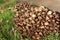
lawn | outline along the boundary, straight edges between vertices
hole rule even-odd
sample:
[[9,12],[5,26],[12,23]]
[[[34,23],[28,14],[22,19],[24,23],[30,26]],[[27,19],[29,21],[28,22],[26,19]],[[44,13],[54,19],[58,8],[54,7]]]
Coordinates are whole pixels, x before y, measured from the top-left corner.
[[[0,6],[3,11],[1,12],[0,10],[0,40],[23,40],[24,37],[24,40],[31,40],[31,38],[27,37],[25,39],[25,36],[21,37],[22,35],[18,32],[13,20],[14,18],[15,13],[11,10],[7,9],[10,7],[13,7],[13,9],[16,3],[16,0],[0,0]],[[58,33],[52,33],[54,32],[50,33],[50,35],[46,35],[42,38],[39,40],[60,40],[60,37]]]

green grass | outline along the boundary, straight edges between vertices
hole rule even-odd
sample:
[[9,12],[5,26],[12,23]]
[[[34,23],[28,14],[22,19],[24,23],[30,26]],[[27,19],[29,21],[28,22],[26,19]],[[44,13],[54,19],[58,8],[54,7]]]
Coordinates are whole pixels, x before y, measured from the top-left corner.
[[[4,13],[0,13],[0,40],[21,40],[21,36],[19,32],[17,30],[15,25],[14,24],[13,19],[15,14],[13,14],[15,13],[10,10],[6,10],[4,11],[2,12]],[[14,28],[15,31],[13,32],[11,32],[11,28]],[[28,37],[27,39],[29,39]]]
[[14,7],[16,3],[16,0],[0,0],[0,6],[2,9],[6,9],[10,7]]
[[52,33],[54,32],[50,33],[50,35],[46,35],[40,40],[60,40],[59,37],[60,39],[59,33]]
[[13,21],[14,13],[12,11],[8,10],[7,10],[2,13],[0,13],[0,19],[2,19],[2,21],[0,23],[0,40],[16,40],[16,35],[17,37],[16,32],[17,31],[16,29],[14,33],[11,32],[11,30],[12,26],[14,29],[15,27],[13,23]]
[[[16,27],[13,21],[14,15],[15,15],[13,11],[12,13],[12,11],[7,9],[8,7],[14,7],[16,3],[16,0],[0,0],[0,6],[2,9],[6,9],[7,10],[3,10],[3,12],[0,12],[0,40],[23,40],[23,38],[25,38],[24,40],[30,40],[32,39],[27,36],[27,37],[26,39],[24,35],[22,36],[24,37],[21,37],[22,35],[18,32]],[[46,35],[41,39],[39,40],[60,40],[60,37],[58,33],[52,33],[54,32],[50,33],[50,35]],[[15,29],[14,30],[14,32],[11,31],[11,28]],[[36,6],[35,4],[34,6]]]

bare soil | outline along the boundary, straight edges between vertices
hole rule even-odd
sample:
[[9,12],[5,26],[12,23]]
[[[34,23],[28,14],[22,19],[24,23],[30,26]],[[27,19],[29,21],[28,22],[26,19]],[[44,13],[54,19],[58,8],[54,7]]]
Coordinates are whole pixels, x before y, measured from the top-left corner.
[[59,11],[60,13],[60,0],[19,0],[21,1],[25,1],[32,4],[43,5],[55,11]]

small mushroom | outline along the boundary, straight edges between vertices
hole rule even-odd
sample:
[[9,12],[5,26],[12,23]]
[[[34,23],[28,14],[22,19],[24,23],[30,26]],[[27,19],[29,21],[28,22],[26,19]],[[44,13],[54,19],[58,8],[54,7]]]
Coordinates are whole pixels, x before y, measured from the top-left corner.
[[49,20],[50,19],[47,15],[46,18],[46,20]]
[[52,13],[52,11],[48,11],[47,15],[51,15]]
[[30,15],[34,18],[37,16],[34,14]]
[[49,23],[47,22],[43,23],[46,25],[49,25]]
[[44,26],[39,27],[42,29],[44,29]]

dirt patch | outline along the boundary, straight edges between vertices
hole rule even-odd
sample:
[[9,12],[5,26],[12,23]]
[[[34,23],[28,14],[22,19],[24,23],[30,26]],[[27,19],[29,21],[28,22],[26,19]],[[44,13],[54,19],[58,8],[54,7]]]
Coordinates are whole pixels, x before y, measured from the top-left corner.
[[[60,0],[22,0],[22,1],[25,1],[32,4],[43,5],[51,9],[53,9],[54,11],[59,11],[60,12]],[[20,0],[21,1],[21,0]]]

